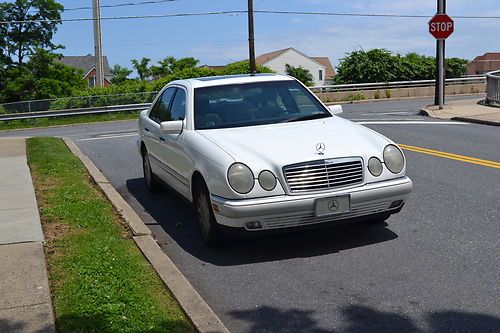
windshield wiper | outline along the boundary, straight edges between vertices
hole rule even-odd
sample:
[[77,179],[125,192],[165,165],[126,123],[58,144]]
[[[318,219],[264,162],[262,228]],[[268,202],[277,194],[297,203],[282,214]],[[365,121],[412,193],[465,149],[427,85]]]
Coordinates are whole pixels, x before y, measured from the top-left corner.
[[325,113],[317,113],[315,114],[311,114],[309,115],[292,118],[286,120],[283,122],[293,122],[307,120],[319,119],[323,118],[330,117],[330,115]]

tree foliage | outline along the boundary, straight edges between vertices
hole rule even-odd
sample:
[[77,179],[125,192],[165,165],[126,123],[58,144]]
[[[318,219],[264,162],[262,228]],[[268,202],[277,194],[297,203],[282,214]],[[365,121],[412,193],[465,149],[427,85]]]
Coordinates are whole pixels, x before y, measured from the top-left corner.
[[[38,49],[42,48],[52,51],[63,46],[53,44],[52,38],[57,29],[58,22],[61,18],[61,13],[65,7],[53,0],[16,0],[12,2],[4,2],[0,3],[0,18],[10,23],[0,25],[0,45],[3,61],[6,65],[15,64],[19,65],[25,63]],[[33,21],[28,23],[19,21]],[[34,21],[44,21],[42,22],[32,22]]]
[[24,65],[11,66],[6,69],[5,74],[5,83],[0,96],[0,99],[9,102],[23,100],[53,98],[70,95],[74,89],[82,89],[87,85],[83,77],[83,73],[79,70],[54,61],[57,55],[53,54],[46,50],[38,49],[35,54],[32,54],[28,62]]
[[313,83],[313,76],[310,72],[310,71],[306,69],[301,66],[295,67],[288,64],[285,64],[285,70],[287,74],[288,75],[292,76],[303,83],[303,84],[307,86],[311,86]]
[[128,80],[128,76],[133,72],[129,69],[118,64],[115,64],[111,70],[112,75],[113,73],[113,78],[111,79],[111,83],[114,84],[120,84]]
[[[336,83],[362,83],[383,82],[430,79],[435,79],[436,75],[435,70],[435,58],[414,53],[409,53],[403,56],[399,54],[395,54],[385,49],[373,49],[368,51],[359,50],[349,53],[340,61],[335,79]],[[446,60],[446,77],[460,77],[466,73],[466,66],[469,60],[457,58],[451,58]]]
[[143,58],[139,60],[133,59],[131,61],[139,76],[140,80],[148,80],[151,78],[152,72],[151,74],[151,70],[149,67],[149,63],[152,59],[145,57],[143,57]]
[[157,79],[183,70],[189,68],[194,68],[200,61],[196,59],[191,57],[186,57],[177,59],[172,56],[169,56],[164,59],[158,62],[158,65],[151,66],[151,72],[154,78]]

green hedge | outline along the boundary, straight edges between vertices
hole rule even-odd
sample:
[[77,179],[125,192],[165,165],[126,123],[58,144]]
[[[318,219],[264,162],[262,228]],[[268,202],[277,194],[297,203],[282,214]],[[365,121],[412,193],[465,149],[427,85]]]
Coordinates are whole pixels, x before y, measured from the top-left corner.
[[[150,82],[138,80],[129,80],[117,85],[99,88],[89,88],[74,91],[70,97],[56,100],[51,103],[50,110],[57,110],[93,107],[131,104],[148,103],[152,101],[156,95],[156,92],[162,89],[165,85],[174,80],[211,76],[243,74],[250,72],[247,61],[230,64],[223,69],[215,69],[199,67],[185,69]],[[260,73],[270,73],[272,72],[268,67],[258,66],[257,71]]]

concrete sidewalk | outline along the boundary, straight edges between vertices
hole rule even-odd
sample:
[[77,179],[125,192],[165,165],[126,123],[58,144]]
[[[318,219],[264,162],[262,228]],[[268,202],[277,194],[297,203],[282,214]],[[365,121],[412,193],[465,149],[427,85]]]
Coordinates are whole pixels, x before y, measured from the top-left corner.
[[441,111],[436,105],[431,105],[421,109],[421,114],[441,119],[448,119],[469,122],[491,125],[500,126],[500,107],[487,106],[478,104],[482,99],[470,99],[466,100],[461,100],[448,102]]
[[55,332],[55,327],[43,245],[44,240],[31,175],[27,164],[25,138],[0,138],[0,333],[9,332]]

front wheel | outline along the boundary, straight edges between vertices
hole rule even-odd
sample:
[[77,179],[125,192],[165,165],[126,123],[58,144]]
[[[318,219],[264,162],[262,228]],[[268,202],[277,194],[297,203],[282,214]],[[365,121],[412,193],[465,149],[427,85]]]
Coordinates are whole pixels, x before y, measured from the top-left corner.
[[211,206],[211,202],[209,192],[207,187],[203,181],[198,181],[195,186],[194,203],[200,234],[205,245],[212,248],[219,246],[222,240],[222,237]]

